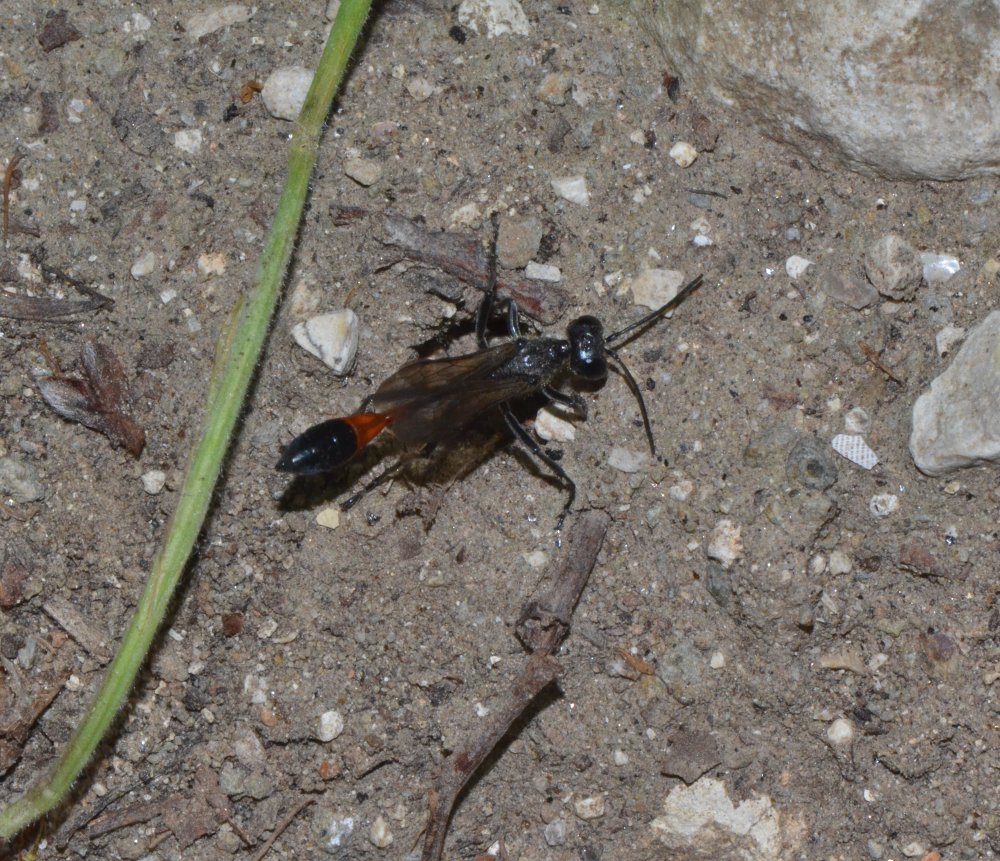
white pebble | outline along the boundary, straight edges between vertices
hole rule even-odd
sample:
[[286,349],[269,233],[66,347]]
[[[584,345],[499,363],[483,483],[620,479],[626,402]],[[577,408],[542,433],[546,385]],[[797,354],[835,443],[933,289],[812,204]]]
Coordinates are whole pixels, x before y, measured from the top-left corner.
[[845,429],[848,433],[865,435],[870,431],[872,423],[870,415],[862,407],[853,407],[845,416],[844,423]]
[[723,653],[719,651],[715,651],[710,658],[710,667],[713,669],[720,669],[724,667],[727,662]]
[[405,82],[405,87],[410,96],[418,102],[423,102],[435,93],[435,88],[426,78],[420,77],[411,77]]
[[265,107],[271,115],[279,119],[294,120],[298,116],[313,78],[313,71],[300,66],[292,66],[276,69],[270,74],[264,84],[261,94]]
[[559,268],[553,265],[543,264],[532,261],[525,266],[524,274],[526,278],[553,283],[557,283],[561,281],[561,272]]
[[316,516],[316,524],[324,528],[331,529],[337,529],[340,524],[340,509],[334,506],[321,509]]
[[726,518],[718,521],[713,530],[706,548],[706,556],[721,563],[724,568],[730,567],[742,554],[744,548],[741,535],[741,526]]
[[330,710],[325,712],[320,716],[317,737],[320,741],[326,743],[332,741],[341,735],[345,728],[345,724],[342,714],[335,710]]
[[463,0],[459,6],[457,15],[459,24],[477,33],[481,33],[480,24],[484,25],[488,38],[494,38],[504,35],[528,35],[530,28],[529,20],[517,0]]
[[827,737],[831,743],[838,746],[847,744],[851,742],[854,736],[854,728],[852,722],[844,718],[839,718],[831,722],[827,729]]
[[543,836],[546,844],[553,847],[564,845],[566,841],[566,835],[567,831],[566,822],[561,819],[556,819],[546,824],[543,830]]
[[897,496],[892,494],[880,494],[871,497],[869,504],[870,513],[874,516],[879,517],[885,517],[890,515],[898,509],[899,501]]
[[169,304],[177,295],[177,290],[168,287],[159,293],[162,304]]
[[867,444],[862,436],[853,434],[838,434],[833,439],[831,443],[833,449],[840,455],[866,470],[872,469],[878,462],[877,455]]
[[574,801],[574,812],[580,819],[589,820],[599,818],[603,816],[605,812],[605,798],[601,795],[596,796],[579,798]]
[[833,550],[830,555],[828,566],[829,570],[832,575],[841,575],[849,573],[853,567],[852,558],[840,550]]
[[548,556],[544,551],[538,550],[523,553],[522,556],[528,565],[535,569],[539,569],[545,566],[548,561]]
[[552,407],[547,406],[540,408],[536,415],[534,429],[538,436],[545,441],[568,442],[575,440],[575,426],[569,421],[557,415]]
[[369,833],[369,842],[377,848],[384,849],[393,843],[394,838],[384,817],[379,815],[372,824]]
[[251,13],[247,6],[240,4],[231,4],[191,16],[184,24],[185,31],[189,39],[196,41],[209,34],[230,25],[244,22],[250,19]]
[[688,168],[698,157],[698,151],[690,144],[683,141],[679,141],[672,146],[668,153],[670,158],[674,160],[676,164],[682,168]]
[[629,764],[629,757],[622,749],[615,749],[612,755],[612,758],[615,765],[622,766]]
[[130,270],[131,277],[137,280],[146,276],[152,273],[156,264],[156,255],[151,251],[147,251],[135,260]]
[[146,493],[152,495],[157,495],[162,492],[165,485],[166,477],[166,473],[160,470],[150,470],[141,476],[141,480]]
[[647,455],[643,452],[637,452],[619,447],[614,447],[610,453],[607,461],[609,466],[622,472],[632,474],[636,473],[642,470],[646,463]]
[[314,317],[293,327],[291,333],[296,342],[305,350],[320,359],[339,376],[345,376],[351,369],[355,360],[359,339],[359,324],[357,316],[349,309],[344,309]]
[[954,347],[964,339],[966,332],[965,328],[952,325],[947,325],[935,335],[935,339],[938,355],[942,358],[951,353]]
[[654,268],[644,270],[628,282],[628,287],[631,291],[633,304],[643,306],[652,310],[661,308],[676,296],[684,282],[684,273],[678,270]]
[[798,279],[809,267],[814,265],[813,261],[797,255],[792,255],[785,261],[785,269],[788,276],[794,280]]
[[572,176],[552,179],[551,184],[556,194],[570,202],[583,206],[589,206],[590,195],[585,177],[581,176]]
[[227,266],[227,258],[224,252],[205,252],[199,255],[197,262],[197,267],[200,273],[206,277],[210,277],[224,274]]
[[358,158],[352,158],[345,161],[343,168],[345,175],[364,187],[371,186],[381,178],[382,170],[380,164],[370,159]]
[[174,133],[173,142],[175,148],[192,155],[199,153],[202,143],[202,132],[198,129],[183,129]]
[[482,215],[478,206],[474,203],[468,203],[455,210],[451,215],[448,222],[449,230],[453,230],[464,227],[474,228],[481,223]]
[[948,255],[927,252],[919,254],[924,281],[929,284],[944,283],[960,271],[961,265],[957,258]]

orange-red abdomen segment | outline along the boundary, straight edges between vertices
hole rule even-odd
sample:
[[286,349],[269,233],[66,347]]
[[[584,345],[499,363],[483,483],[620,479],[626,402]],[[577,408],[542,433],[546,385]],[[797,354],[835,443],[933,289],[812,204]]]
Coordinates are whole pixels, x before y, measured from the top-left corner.
[[391,422],[391,415],[379,413],[362,413],[335,419],[315,425],[293,440],[286,448],[277,465],[277,469],[290,473],[311,475],[332,471],[348,461],[357,453],[364,448]]

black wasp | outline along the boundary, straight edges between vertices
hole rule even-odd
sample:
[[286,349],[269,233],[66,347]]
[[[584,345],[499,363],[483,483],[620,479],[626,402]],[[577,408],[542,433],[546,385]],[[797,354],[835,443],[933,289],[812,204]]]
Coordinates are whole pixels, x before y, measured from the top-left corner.
[[[490,346],[486,330],[496,302],[496,255],[491,255],[488,288],[476,316],[476,334],[480,350],[453,358],[426,359],[407,364],[387,379],[364,403],[361,412],[314,425],[292,441],[283,452],[276,469],[291,473],[309,475],[335,471],[369,445],[386,428],[406,447],[418,447],[447,442],[489,408],[497,407],[511,433],[567,487],[568,498],[558,521],[559,527],[575,499],[576,485],[558,462],[548,455],[512,411],[511,402],[539,394],[555,403],[569,407],[581,418],[587,418],[586,404],[579,394],[560,391],[551,384],[565,369],[589,383],[601,383],[607,378],[609,357],[617,364],[637,400],[651,453],[657,454],[648,415],[639,385],[612,345],[630,340],[679,304],[702,284],[701,274],[688,283],[668,303],[626,327],[605,337],[601,321],[590,315],[578,317],[569,324],[566,339],[542,337],[528,338],[521,335],[516,301],[509,300],[507,315],[508,341]],[[351,506],[360,495],[348,499],[344,506]]]

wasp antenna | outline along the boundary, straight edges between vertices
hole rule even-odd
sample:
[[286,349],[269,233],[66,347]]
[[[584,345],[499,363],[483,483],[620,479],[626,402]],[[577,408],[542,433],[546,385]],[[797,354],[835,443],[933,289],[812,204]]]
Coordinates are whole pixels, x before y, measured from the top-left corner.
[[683,286],[675,296],[662,306],[639,320],[610,335],[605,339],[605,343],[609,344],[625,335],[642,329],[652,323],[684,301],[688,296],[703,284],[703,275],[699,275]]
[[638,402],[651,454],[655,459],[656,450],[647,409],[639,385],[625,363],[617,353],[610,348],[605,347],[606,353],[616,362]]

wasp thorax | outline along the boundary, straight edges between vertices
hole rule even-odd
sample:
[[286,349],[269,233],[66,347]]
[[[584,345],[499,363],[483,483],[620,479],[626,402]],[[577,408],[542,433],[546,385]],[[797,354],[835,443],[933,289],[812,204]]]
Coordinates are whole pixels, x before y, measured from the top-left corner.
[[607,376],[607,365],[605,355],[605,346],[602,323],[596,318],[588,315],[576,319],[569,326],[567,332],[570,344],[570,367],[574,374],[589,380],[601,380]]

